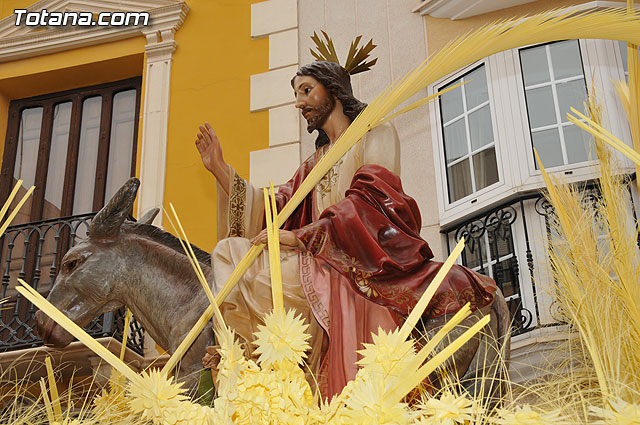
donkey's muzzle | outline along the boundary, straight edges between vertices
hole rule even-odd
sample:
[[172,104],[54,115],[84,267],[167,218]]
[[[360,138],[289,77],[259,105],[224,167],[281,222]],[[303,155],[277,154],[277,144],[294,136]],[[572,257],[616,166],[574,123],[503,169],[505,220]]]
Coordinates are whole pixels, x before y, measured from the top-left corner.
[[42,339],[45,345],[57,348],[61,348],[66,346],[73,341],[73,336],[58,325],[50,318],[40,311],[35,312],[35,328],[37,333]]

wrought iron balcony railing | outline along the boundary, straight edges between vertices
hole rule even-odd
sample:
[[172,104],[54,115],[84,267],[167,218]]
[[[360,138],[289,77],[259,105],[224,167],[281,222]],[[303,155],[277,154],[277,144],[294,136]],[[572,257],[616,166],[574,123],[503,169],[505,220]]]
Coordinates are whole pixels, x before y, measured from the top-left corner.
[[[553,207],[540,192],[522,194],[505,202],[490,210],[475,215],[458,224],[444,228],[441,232],[446,236],[448,252],[451,250],[451,242],[457,243],[463,236],[467,242],[461,257],[462,264],[474,270],[492,277],[505,295],[512,317],[512,335],[518,335],[540,327],[556,326],[567,322],[554,295],[555,287],[545,254],[546,247],[552,235],[553,223],[556,219]],[[581,188],[585,193],[583,201],[597,213],[600,196],[596,182],[582,182]],[[630,195],[629,202],[629,217],[637,225],[637,216]],[[541,284],[545,285],[545,292],[537,285]],[[522,272],[523,260],[527,268]]]
[[[530,219],[530,211],[526,211],[530,204],[545,198],[540,193],[530,193],[504,203],[488,211],[476,215],[455,226],[446,228],[441,231],[447,238],[447,250],[451,250],[451,241],[457,243],[463,236],[467,242],[461,257],[462,264],[478,272],[492,277],[505,295],[512,318],[512,335],[518,335],[532,330],[540,324],[540,310],[536,285],[533,277],[535,264],[530,239],[531,231],[527,224],[527,215]],[[534,296],[525,302],[523,298],[524,291],[521,267],[524,259],[529,277],[526,283],[532,285],[529,292]],[[525,243],[513,243],[516,236]]]
[[[28,300],[22,298],[15,289],[17,278],[21,278],[33,286],[37,291],[46,296],[53,286],[62,257],[78,238],[86,236],[91,221],[95,213],[74,216],[10,226],[0,238],[0,262],[1,268],[0,298],[9,298],[0,311],[0,352],[39,346],[43,343],[34,330],[34,316],[36,309]],[[122,342],[124,319],[124,308],[95,318],[86,329],[93,337],[112,336]],[[132,318],[127,346],[139,354],[143,354],[143,328]]]

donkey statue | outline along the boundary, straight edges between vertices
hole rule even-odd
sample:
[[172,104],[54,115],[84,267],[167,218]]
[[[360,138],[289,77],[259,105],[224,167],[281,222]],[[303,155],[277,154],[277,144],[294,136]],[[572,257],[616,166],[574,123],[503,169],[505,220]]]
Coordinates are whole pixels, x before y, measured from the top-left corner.
[[[109,202],[95,217],[90,227],[88,237],[69,250],[63,258],[58,276],[48,297],[49,301],[80,326],[86,326],[98,315],[127,306],[153,339],[172,354],[207,307],[209,302],[195,275],[178,239],[174,236],[150,224],[158,209],[135,223],[124,220],[132,207],[140,183],[134,177],[124,184]],[[470,319],[475,321],[484,314],[492,314],[491,324],[486,332],[490,341],[482,343],[482,337],[476,337],[459,350],[450,366],[461,379],[477,389],[468,388],[473,394],[478,392],[478,376],[483,377],[481,392],[485,395],[498,396],[502,393],[501,382],[506,376],[503,368],[498,367],[497,357],[507,361],[509,353],[510,329],[509,313],[503,295],[498,291],[494,305],[486,312],[477,311]],[[202,358],[208,345],[212,345],[213,332],[210,324],[196,340],[182,359],[176,376],[193,389],[197,386]],[[45,344],[64,348],[74,338],[41,312],[36,312],[36,327]],[[210,255],[196,247],[192,247],[206,277],[211,275]],[[430,335],[443,325],[447,318],[425,319],[422,330],[424,335]],[[469,323],[463,323],[450,334],[460,334]],[[485,387],[488,382],[499,382],[489,393]],[[435,375],[430,379],[436,386],[440,378]]]
[[[63,258],[58,276],[48,297],[49,301],[77,324],[85,327],[93,318],[126,305],[156,343],[170,352],[174,351],[208,306],[209,302],[177,238],[150,224],[159,210],[153,210],[136,223],[124,221],[132,207],[140,182],[132,177],[113,197],[94,218],[91,224],[88,237],[70,249]],[[207,345],[211,345],[213,338],[212,327],[208,326],[185,354],[176,375],[191,388],[197,386],[201,362]],[[73,337],[39,310],[36,314],[36,328],[45,344],[59,348],[67,345],[73,341]],[[205,275],[210,275],[210,255],[196,247],[192,247]]]

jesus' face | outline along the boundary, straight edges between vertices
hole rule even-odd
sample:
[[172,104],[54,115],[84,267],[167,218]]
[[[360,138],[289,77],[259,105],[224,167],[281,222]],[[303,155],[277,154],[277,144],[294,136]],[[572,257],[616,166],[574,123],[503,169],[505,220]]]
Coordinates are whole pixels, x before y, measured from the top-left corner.
[[333,98],[322,84],[313,77],[309,76],[296,76],[294,80],[294,94],[296,98],[296,107],[300,109],[307,122],[307,130],[311,132],[322,127],[331,113],[335,106],[335,102]]

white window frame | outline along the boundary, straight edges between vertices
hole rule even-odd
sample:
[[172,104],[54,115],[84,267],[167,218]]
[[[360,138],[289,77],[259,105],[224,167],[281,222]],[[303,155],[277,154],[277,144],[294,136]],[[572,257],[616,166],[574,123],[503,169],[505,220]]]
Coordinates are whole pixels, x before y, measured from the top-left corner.
[[488,60],[482,60],[468,66],[444,78],[439,80],[428,88],[430,94],[434,93],[440,88],[458,79],[484,64],[486,73],[491,121],[494,135],[493,144],[495,150],[498,174],[498,182],[481,189],[467,196],[450,203],[449,198],[446,160],[444,149],[444,137],[442,131],[442,124],[440,106],[440,102],[433,102],[430,110],[431,122],[435,124],[431,126],[432,140],[436,141],[433,145],[436,183],[438,188],[439,208],[441,225],[452,221],[462,212],[468,212],[469,206],[485,204],[495,197],[499,197],[510,190],[509,184],[510,176],[503,170],[501,156],[503,155],[497,125],[496,113],[494,109],[495,99],[490,68],[487,64]]
[[[475,168],[473,161],[473,156],[485,150],[493,148],[495,152],[495,138],[489,143],[474,151],[472,145],[470,128],[471,124],[470,115],[488,105],[491,111],[491,102],[488,95],[487,100],[471,108],[468,108],[464,83],[460,88],[462,96],[463,112],[457,116],[442,125],[444,131],[446,125],[462,119],[465,125],[465,135],[467,147],[467,153],[459,158],[455,159],[450,163],[446,163],[446,146],[445,149],[445,166],[447,169],[456,164],[468,160],[469,165],[471,172],[470,172],[472,192],[468,197],[483,189],[476,190]],[[486,73],[486,68],[484,64],[472,69],[466,74],[462,75],[462,79],[471,73],[484,67]],[[457,79],[454,79],[450,84],[456,83]],[[492,125],[493,127],[493,117],[491,117]],[[446,142],[443,135],[443,143]],[[447,177],[447,184],[449,182]],[[499,183],[499,175],[498,180]]]
[[[526,104],[524,84],[521,69],[519,50],[531,46],[522,46],[521,48],[500,52],[459,70],[437,81],[428,88],[429,94],[435,93],[437,89],[457,79],[484,63],[486,72],[499,178],[498,182],[454,202],[449,203],[446,161],[444,155],[444,142],[439,102],[432,103],[430,110],[431,133],[438,198],[439,217],[441,226],[449,225],[479,211],[488,209],[519,193],[537,190],[545,186],[541,171],[536,169],[533,160],[534,156]],[[583,39],[579,40],[587,90],[590,94],[593,79],[599,100],[604,110],[603,123],[606,128],[630,146],[632,145],[630,133],[625,113],[611,82],[625,79],[617,41]],[[560,177],[567,182],[573,182],[591,180],[597,177],[597,160],[554,167],[548,170],[550,174]],[[618,154],[623,173],[633,173],[635,169],[632,161]]]
[[627,70],[625,70],[625,63],[622,57],[622,53],[621,49],[623,48],[622,45],[623,43],[625,46],[625,50],[626,48],[626,43],[618,41],[616,41],[617,48],[616,53],[617,58],[621,65],[621,69],[624,75],[626,81],[628,78],[628,63],[626,64],[627,66]]
[[[550,88],[553,100],[555,116],[556,120],[555,123],[535,128],[535,132],[554,129],[558,130],[560,142],[560,150],[562,154],[563,165],[548,167],[549,169],[568,165],[583,164],[585,161],[573,162],[568,162],[568,158],[567,143],[563,129],[575,125],[570,122],[567,119],[560,111],[560,97],[558,91],[558,86],[565,83],[580,81],[584,82],[585,88],[585,96],[588,96],[587,81],[584,75],[584,70],[582,66],[580,67],[582,75],[556,79],[555,75],[555,71],[551,65],[552,59],[549,46],[556,43],[546,43],[530,47],[531,48],[539,48],[543,47],[547,61],[547,68],[549,72],[550,81],[524,86],[525,96],[525,100],[527,97],[527,91],[545,87]],[[578,51],[581,62],[583,64],[581,48],[578,42]],[[522,56],[522,52],[529,49],[522,48],[518,49],[520,59]],[[532,112],[529,109],[529,105],[527,105],[527,115],[530,120]],[[529,127],[532,137],[534,133],[534,130],[529,122]],[[521,73],[524,77],[524,68]],[[576,109],[581,109],[576,104]]]
[[[519,193],[530,192],[545,187],[540,171],[520,166],[523,159],[533,159],[532,146],[518,48],[495,54],[447,76],[428,87],[429,94],[435,93],[436,89],[458,78],[481,63],[485,63],[491,108],[492,123],[496,134],[495,142],[500,182],[462,200],[458,203],[448,204],[448,192],[444,154],[444,144],[440,119],[439,102],[433,102],[429,109],[430,126],[441,227],[450,227],[497,205],[506,204]],[[527,262],[527,244],[522,223],[523,215],[519,203],[511,204],[519,214],[511,227],[515,253],[518,259],[520,295],[524,307],[532,313],[532,326],[558,323],[551,310],[554,304],[552,272],[546,258],[548,243],[545,218],[537,213],[534,200],[524,200],[524,217],[527,223],[529,246],[534,264],[533,281],[530,275]],[[591,91],[591,80],[594,75],[594,85],[604,111],[603,126],[631,147],[632,143],[625,112],[610,81],[625,80],[625,75],[617,40],[587,40],[579,40],[587,91]],[[595,164],[584,165],[584,163],[552,168],[549,174],[562,177],[565,182],[587,181],[597,177],[597,168]],[[564,332],[564,326],[532,330],[512,338],[514,343],[551,332]],[[600,7],[626,7],[624,2],[592,1],[573,7],[578,10]],[[632,174],[635,170],[634,164],[621,154],[616,154],[622,166],[622,173]],[[635,179],[632,183],[632,197],[636,213],[640,216],[640,198],[635,190]],[[450,247],[455,246],[454,231],[447,234]],[[510,125],[497,126],[495,122],[502,120]],[[538,304],[539,322],[536,318],[535,300]],[[461,256],[456,263],[462,264]]]
[[[595,84],[595,89],[604,111],[603,122],[605,127],[631,146],[631,139],[624,112],[611,83],[612,80],[619,80],[621,71],[624,79],[624,73],[621,67],[621,61],[611,40],[580,39],[579,42],[587,91],[590,95],[592,90],[592,77]],[[514,101],[513,109],[520,112],[520,118],[524,128],[525,143],[517,143],[519,169],[520,173],[520,190],[526,191],[538,189],[544,186],[544,182],[541,171],[535,168],[532,138],[529,126],[525,95],[525,88],[522,73],[518,71],[515,75],[519,89],[519,94]],[[597,170],[598,159],[554,167],[547,170],[550,174],[560,176],[564,181],[571,182],[590,180],[597,177]],[[524,46],[510,52],[518,69],[521,69],[519,50],[526,48],[531,46]],[[619,156],[625,171],[629,171],[630,161],[623,157]]]
[[[472,270],[481,273],[481,271],[486,269],[487,271],[486,275],[495,280],[493,268],[498,262],[504,261],[515,257],[518,264],[518,279],[520,279],[520,274],[522,270],[520,266],[520,259],[517,254],[518,246],[516,242],[516,230],[514,226],[518,220],[517,218],[515,222],[509,226],[511,226],[511,235],[514,249],[513,253],[493,258],[491,256],[491,249],[487,231],[485,231],[481,238],[485,250],[486,262],[481,258],[481,266],[472,267],[466,266]],[[518,288],[518,294],[507,296],[505,294],[505,298],[508,302],[514,299],[521,299],[521,288]],[[513,208],[519,213],[517,203]],[[462,264],[462,254],[460,257],[460,261]],[[520,281],[518,281],[518,285],[520,286]]]

